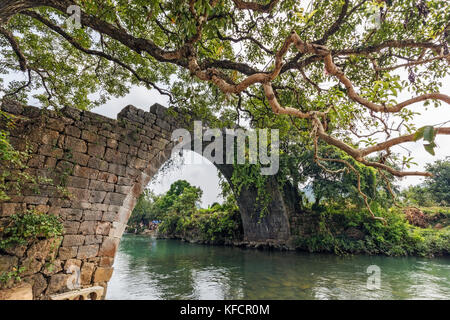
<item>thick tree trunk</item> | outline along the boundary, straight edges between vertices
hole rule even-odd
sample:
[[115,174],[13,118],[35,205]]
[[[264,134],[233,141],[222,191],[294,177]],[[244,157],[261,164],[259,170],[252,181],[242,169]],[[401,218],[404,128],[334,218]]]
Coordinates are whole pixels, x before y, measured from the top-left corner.
[[[301,198],[295,188],[287,183],[281,191],[275,176],[271,176],[266,187],[266,193],[270,196],[271,200],[268,206],[268,212],[261,214],[261,208],[257,200],[257,191],[255,187],[251,186],[246,188],[242,188],[240,193],[236,197],[241,214],[244,232],[244,241],[266,242],[268,240],[282,241],[287,241],[291,236],[289,219],[293,212],[298,212],[302,209],[300,208]],[[217,165],[218,168],[231,184],[231,177],[233,173],[233,165]]]

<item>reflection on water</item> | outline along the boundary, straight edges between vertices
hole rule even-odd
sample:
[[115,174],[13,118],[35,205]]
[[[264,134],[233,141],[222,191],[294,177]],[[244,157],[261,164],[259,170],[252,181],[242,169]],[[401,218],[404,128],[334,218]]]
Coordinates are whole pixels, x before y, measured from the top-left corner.
[[[114,266],[115,270],[108,287],[107,299],[284,299],[450,299],[450,258],[429,259],[412,257],[404,258],[394,258],[379,256],[353,256],[341,257],[325,254],[310,254],[294,252],[260,251],[227,247],[195,245],[173,240],[157,240],[146,236],[124,235],[121,241]],[[369,265],[377,265],[381,270],[381,288],[376,290],[367,290],[367,281],[369,276],[366,272]]]

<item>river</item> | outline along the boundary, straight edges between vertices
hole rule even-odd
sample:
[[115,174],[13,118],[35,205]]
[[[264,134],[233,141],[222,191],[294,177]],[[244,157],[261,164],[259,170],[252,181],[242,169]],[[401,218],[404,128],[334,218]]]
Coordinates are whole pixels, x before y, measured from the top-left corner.
[[109,283],[106,299],[220,299],[373,299],[450,299],[450,258],[435,258],[367,256],[337,256],[329,254],[313,254],[297,252],[262,251],[229,247],[197,245],[175,240],[162,240],[149,237],[125,234],[121,241],[114,265],[114,273]]

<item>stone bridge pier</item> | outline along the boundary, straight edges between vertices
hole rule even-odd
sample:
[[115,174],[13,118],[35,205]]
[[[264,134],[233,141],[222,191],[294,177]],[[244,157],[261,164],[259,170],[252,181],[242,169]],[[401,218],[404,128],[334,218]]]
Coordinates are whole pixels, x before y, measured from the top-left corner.
[[[105,297],[107,284],[112,275],[114,258],[129,218],[139,196],[152,177],[170,157],[174,143],[170,141],[172,131],[185,122],[180,115],[168,113],[166,108],[156,104],[147,112],[131,106],[125,107],[115,120],[90,112],[66,107],[56,112],[7,101],[0,108],[14,118],[15,126],[10,132],[10,140],[16,149],[31,151],[27,174],[52,179],[53,183],[41,182],[38,187],[26,186],[20,193],[13,190],[8,190],[9,200],[0,204],[0,227],[7,224],[11,215],[29,209],[44,213],[58,215],[63,223],[65,232],[62,238],[37,241],[0,252],[0,273],[13,267],[25,267],[22,278],[31,285],[34,299],[71,299],[69,283],[79,282],[80,289],[84,290],[80,297],[87,297],[90,293],[86,289],[92,288],[96,298]],[[266,216],[262,224],[252,217],[245,199],[238,199],[243,216],[244,232],[251,236],[246,240],[287,239],[289,235],[289,223],[284,203],[275,201],[272,205],[275,214]],[[231,177],[232,166],[219,168],[227,178]],[[251,197],[251,190],[247,190],[246,196]],[[99,289],[103,288],[101,295]]]

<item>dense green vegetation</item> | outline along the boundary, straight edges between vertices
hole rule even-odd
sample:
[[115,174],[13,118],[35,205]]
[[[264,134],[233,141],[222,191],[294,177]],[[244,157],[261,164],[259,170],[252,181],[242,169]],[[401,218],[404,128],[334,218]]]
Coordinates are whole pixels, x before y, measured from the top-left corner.
[[388,210],[381,208],[375,212],[386,220],[386,224],[368,218],[366,212],[349,209],[345,210],[328,208],[324,211],[311,213],[305,230],[300,230],[301,234],[297,237],[296,244],[299,248],[312,252],[332,252],[338,254],[352,253],[363,254],[380,254],[392,256],[415,255],[423,256],[444,255],[450,255],[450,228],[446,227],[440,230],[429,228],[420,228],[409,224],[401,210],[394,208]]
[[[302,171],[304,175],[301,181],[308,181],[304,190],[313,190],[313,200],[303,196],[301,219],[298,230],[292,230],[294,237],[294,246],[298,249],[314,252],[332,252],[338,254],[353,253],[357,254],[410,255],[428,256],[450,254],[450,209],[438,206],[422,208],[427,227],[417,227],[408,222],[402,209],[395,206],[393,197],[389,191],[387,182],[379,177],[376,172],[361,167],[362,187],[369,196],[371,210],[379,217],[383,217],[385,221],[373,220],[368,213],[365,204],[359,198],[359,194],[350,175],[340,173],[336,175],[325,172],[307,160],[312,154],[306,153],[296,157],[297,161],[305,163]],[[227,200],[223,205],[215,204],[207,209],[199,209],[198,204],[201,197],[201,190],[182,180],[174,183],[166,194],[148,197],[148,193],[141,197],[130,221],[141,222],[159,218],[163,221],[159,228],[160,234],[165,236],[210,243],[223,243],[227,241],[239,240],[242,235],[239,218],[239,212],[234,200],[232,190],[226,181],[222,181],[222,188]],[[450,181],[442,178],[436,168],[446,167],[446,161],[439,161],[426,167],[438,174],[426,180],[427,185],[433,185],[438,180],[444,191]],[[394,195],[399,195],[398,187],[389,183]],[[407,200],[404,192],[400,201],[406,206]],[[293,159],[283,163],[296,166]],[[338,152],[336,158],[346,155]],[[246,170],[241,170],[239,174],[245,174]],[[386,183],[377,184],[380,179]],[[251,184],[251,174],[247,178]],[[288,169],[283,165],[283,171]]]
[[440,207],[450,206],[450,157],[447,157],[446,160],[438,160],[432,164],[427,164],[426,168],[428,172],[432,173],[433,177],[427,177],[422,185],[411,186],[402,193],[402,197],[407,204],[425,207],[442,206]]
[[222,243],[227,240],[238,239],[241,235],[241,228],[239,211],[235,203],[231,199],[222,205],[215,203],[210,208],[204,209],[199,208],[199,204],[202,194],[201,189],[190,185],[186,180],[178,180],[172,184],[168,192],[162,195],[156,196],[146,191],[139,199],[138,203],[131,216],[129,222],[129,231],[136,230],[141,232],[143,228],[140,224],[148,225],[151,220],[163,220],[158,229],[159,234],[162,236],[187,239],[201,242],[216,243]]

